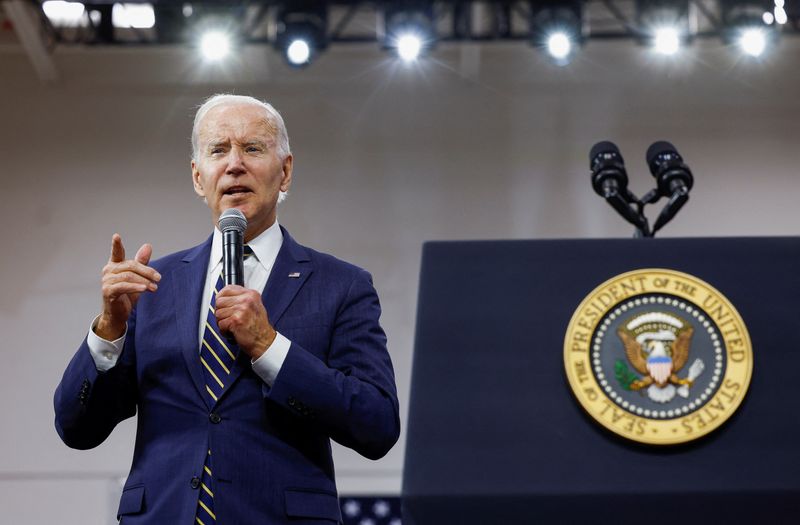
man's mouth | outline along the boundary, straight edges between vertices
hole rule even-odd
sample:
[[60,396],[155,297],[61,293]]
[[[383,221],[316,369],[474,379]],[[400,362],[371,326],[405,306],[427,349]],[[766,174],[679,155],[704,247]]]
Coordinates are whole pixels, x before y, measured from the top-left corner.
[[248,193],[252,193],[250,189],[244,186],[233,186],[224,191],[224,195],[240,195]]

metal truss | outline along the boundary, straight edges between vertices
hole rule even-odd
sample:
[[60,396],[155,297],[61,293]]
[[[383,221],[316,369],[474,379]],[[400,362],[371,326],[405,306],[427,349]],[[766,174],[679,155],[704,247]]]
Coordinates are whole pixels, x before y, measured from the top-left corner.
[[[296,5],[301,2],[257,1],[213,2],[151,1],[156,11],[156,27],[147,29],[119,28],[111,26],[112,1],[87,2],[84,18],[77,27],[56,27],[47,19],[41,8],[42,2],[32,0],[40,19],[43,33],[49,45],[134,46],[177,44],[188,42],[185,30],[204,16],[227,21],[239,43],[275,45],[281,10],[287,5]],[[326,39],[328,44],[383,42],[385,29],[383,21],[386,8],[400,4],[414,6],[425,4],[432,8],[437,42],[481,41],[531,41],[531,21],[533,10],[543,4],[553,5],[559,2],[492,0],[442,0],[434,1],[406,0],[402,2],[339,0],[321,1],[305,0],[306,4],[327,7]],[[583,0],[582,5],[582,39],[641,39],[647,30],[639,24],[635,0]],[[723,31],[721,11],[724,2],[741,0],[690,0],[688,13],[689,31],[688,38],[720,38]],[[778,29],[784,34],[800,34],[800,0],[786,0],[786,6],[789,22]],[[186,5],[191,6],[192,15],[185,16]]]

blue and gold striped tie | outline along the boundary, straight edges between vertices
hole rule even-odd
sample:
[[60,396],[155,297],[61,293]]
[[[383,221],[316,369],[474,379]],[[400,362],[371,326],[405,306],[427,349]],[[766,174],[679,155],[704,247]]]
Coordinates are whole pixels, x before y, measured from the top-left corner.
[[[200,359],[203,367],[206,384],[206,391],[215,404],[223,392],[230,372],[235,362],[238,349],[232,339],[225,338],[221,333],[216,320],[215,311],[217,294],[224,286],[224,276],[221,272],[211,296],[200,352]],[[209,525],[216,522],[216,516],[214,512],[214,490],[212,470],[212,456],[209,448],[202,473],[196,518],[196,523],[203,525]],[[254,255],[252,249],[246,244],[243,251],[245,259]]]

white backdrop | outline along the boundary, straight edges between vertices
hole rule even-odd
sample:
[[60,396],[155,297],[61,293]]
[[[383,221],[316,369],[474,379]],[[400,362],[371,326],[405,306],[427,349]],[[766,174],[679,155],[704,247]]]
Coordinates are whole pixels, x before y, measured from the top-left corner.
[[[3,291],[0,297],[0,329],[5,336],[0,374],[0,502],[3,523],[26,524],[51,523],[55,511],[61,524],[99,525],[113,522],[118,480],[126,474],[132,454],[135,420],[125,421],[99,449],[80,452],[65,448],[53,429],[52,393],[99,305],[99,272],[106,259],[111,235],[118,230],[130,250],[151,241],[156,257],[201,242],[211,230],[209,213],[190,188],[189,137],[193,108],[215,91],[249,94],[269,100],[285,115],[295,158],[294,186],[278,217],[298,241],[370,269],[381,297],[405,424],[409,390],[420,251],[425,240],[456,239],[628,237],[632,230],[590,189],[587,152],[597,140],[614,139],[626,157],[633,188],[639,195],[652,187],[643,152],[654,140],[672,140],[696,175],[691,201],[663,234],[674,236],[793,235],[800,229],[798,150],[800,126],[800,40],[788,39],[762,62],[744,60],[721,44],[701,41],[675,60],[657,57],[629,42],[591,43],[570,67],[555,67],[524,44],[443,45],[429,58],[410,68],[368,45],[334,47],[304,71],[289,70],[271,50],[250,47],[223,67],[205,67],[185,49],[56,49],[55,61],[62,78],[56,85],[41,86],[22,51],[13,46],[0,49],[0,167]],[[341,493],[400,493],[404,437],[386,458],[373,463],[339,447],[334,451]]]

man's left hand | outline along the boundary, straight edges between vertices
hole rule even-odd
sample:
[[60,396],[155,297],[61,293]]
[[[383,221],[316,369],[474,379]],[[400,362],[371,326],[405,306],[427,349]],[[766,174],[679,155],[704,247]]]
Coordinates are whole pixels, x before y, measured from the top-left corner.
[[235,285],[227,285],[217,294],[215,314],[220,330],[233,334],[240,349],[244,352],[253,360],[258,359],[272,343],[276,336],[276,332],[270,323],[259,293],[254,290]]

